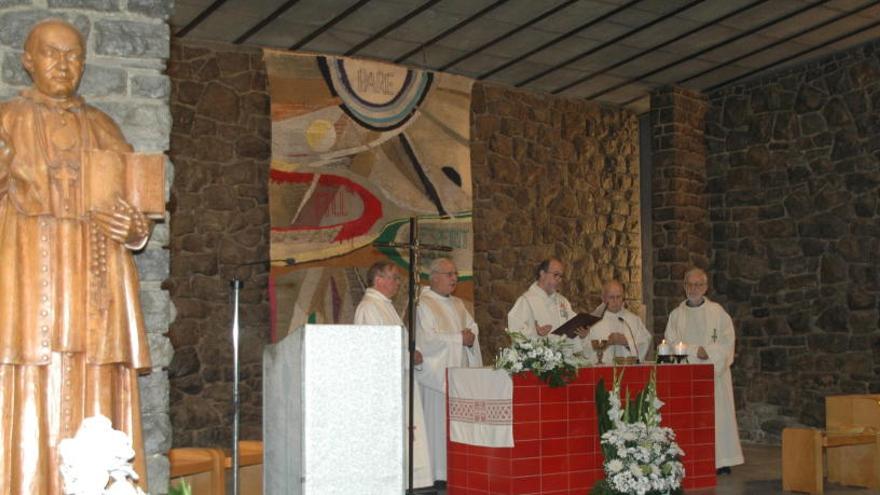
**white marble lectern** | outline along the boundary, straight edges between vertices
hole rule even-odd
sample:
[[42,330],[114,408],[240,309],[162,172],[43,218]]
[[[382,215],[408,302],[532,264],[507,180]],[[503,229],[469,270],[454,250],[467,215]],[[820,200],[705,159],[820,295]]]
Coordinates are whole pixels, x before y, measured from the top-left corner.
[[267,495],[395,494],[404,492],[406,481],[404,460],[405,420],[404,331],[398,326],[306,325],[275,344],[267,346],[263,356],[263,402],[264,490]]

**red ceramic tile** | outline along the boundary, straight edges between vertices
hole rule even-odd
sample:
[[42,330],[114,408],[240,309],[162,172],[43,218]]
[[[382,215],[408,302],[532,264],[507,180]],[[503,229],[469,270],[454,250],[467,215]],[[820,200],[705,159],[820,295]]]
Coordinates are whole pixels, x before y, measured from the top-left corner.
[[568,453],[568,438],[550,438],[541,440],[541,456],[547,456],[564,455]]
[[511,480],[511,486],[514,493],[523,495],[527,494],[540,493],[541,487],[541,476],[529,476],[527,477],[513,477]]
[[488,464],[489,458],[485,456],[475,455],[471,455],[468,459],[468,470],[471,472],[488,473]]
[[543,475],[541,482],[541,489],[542,493],[547,493],[555,491],[566,490],[568,489],[568,473],[554,473],[556,474]]
[[567,419],[568,407],[568,402],[554,402],[550,403],[540,403],[540,421],[550,421],[563,420]]
[[512,479],[507,476],[495,476],[489,478],[489,490],[492,495],[507,495],[512,493]]
[[468,489],[477,490],[488,492],[489,488],[489,478],[488,474],[484,473],[469,472],[467,476],[467,485]]
[[669,397],[668,401],[673,399],[671,398],[684,397],[690,397],[692,393],[692,382],[688,381],[675,381],[670,384]]
[[692,404],[694,412],[711,412],[714,414],[714,396],[699,396],[692,398]]
[[502,477],[511,475],[512,469],[512,461],[508,459],[490,458],[487,461],[487,471],[490,477]]
[[463,470],[451,469],[447,468],[447,486],[453,486],[462,487],[466,486],[467,472]]
[[588,470],[584,470],[580,471],[570,471],[568,485],[569,490],[578,490],[582,493],[585,493],[593,484],[592,473]]
[[517,440],[516,439],[512,454],[514,458],[540,457],[540,449],[541,441],[536,439],[537,440],[529,440],[525,441]]
[[686,428],[684,429],[675,430],[676,438],[677,442],[681,445],[689,445],[694,443],[694,430],[691,428]]
[[694,443],[699,444],[710,444],[714,445],[715,437],[715,433],[714,428],[704,428],[696,429],[694,433]]
[[694,380],[714,380],[714,369],[712,365],[697,365],[692,367],[692,376]]
[[527,403],[523,404],[514,404],[513,409],[513,417],[515,422],[527,422],[538,421],[540,418],[540,407],[538,403]]
[[[568,456],[564,455],[557,456],[542,456],[541,461],[541,474],[546,477],[546,473],[563,473],[568,471]],[[566,485],[561,488],[567,487],[567,483]]]
[[715,475],[711,476],[695,476],[690,478],[691,488],[699,489],[700,488],[707,488],[716,486],[717,481]]
[[576,437],[567,437],[567,453],[572,454],[585,454],[592,451],[592,443],[593,437],[585,436],[580,436]]
[[540,438],[541,434],[541,423],[537,422],[533,422],[529,423],[514,423],[513,427],[514,441],[521,440],[531,440]]
[[534,457],[536,458],[516,459],[512,460],[511,476],[516,477],[539,475],[541,471],[540,457]]
[[692,471],[691,474],[696,477],[714,475],[716,467],[715,466],[714,455],[711,459],[707,460],[699,461],[695,463],[695,467]]
[[574,383],[569,385],[569,393],[568,395],[569,401],[574,403],[579,402],[594,402],[595,398],[595,387],[591,384],[584,384]]
[[685,396],[683,397],[672,397],[667,401],[665,406],[661,409],[661,413],[674,413],[691,411],[693,407],[691,396]]
[[548,421],[540,423],[540,438],[552,438],[565,437],[567,434],[567,421]]
[[674,382],[690,382],[692,378],[692,366],[686,365],[674,365],[668,367],[670,379]]
[[521,373],[512,376],[513,385],[515,389],[521,387],[529,388],[539,386],[542,382],[533,373],[529,372]]
[[701,428],[714,428],[714,412],[702,412],[700,413],[694,413],[694,423],[696,427]]
[[698,381],[693,383],[692,389],[694,397],[705,396],[714,396],[714,382],[710,381]]
[[550,387],[543,384],[539,389],[539,393],[540,401],[544,403],[549,402],[563,402],[567,401],[568,395],[567,387]]

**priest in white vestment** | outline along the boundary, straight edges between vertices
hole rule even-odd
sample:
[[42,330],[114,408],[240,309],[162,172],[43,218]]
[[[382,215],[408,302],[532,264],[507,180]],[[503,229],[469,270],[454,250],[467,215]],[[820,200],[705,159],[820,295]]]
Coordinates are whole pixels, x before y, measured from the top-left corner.
[[583,350],[584,354],[591,357],[591,361],[596,363],[598,357],[590,342],[594,340],[607,340],[609,344],[603,353],[603,364],[613,364],[613,357],[636,357],[640,362],[644,362],[652,343],[652,337],[640,318],[635,314],[624,308],[624,292],[623,285],[618,281],[612,280],[605,283],[602,290],[602,300],[605,307],[602,319],[591,327],[588,339],[584,340]]
[[[354,325],[404,325],[391,299],[399,289],[402,278],[398,269],[392,262],[380,261],[372,265],[368,271],[367,276],[369,287],[355,310]],[[433,486],[434,480],[432,476],[430,455],[421,397],[418,386],[415,386],[413,405],[414,442],[413,447],[413,488]],[[413,360],[418,367],[422,362],[422,354],[417,350]],[[404,458],[408,460],[408,434],[407,437],[407,449]],[[408,419],[408,403],[404,409]]]
[[696,268],[688,271],[685,276],[685,291],[688,298],[671,312],[665,332],[665,340],[673,346],[682,341],[687,347],[688,359],[690,363],[703,363],[712,364],[714,369],[715,435],[715,463],[718,474],[729,474],[730,467],[744,463],[738,432],[730,368],[734,360],[735,346],[735,333],[731,318],[720,305],[709,300],[705,296],[708,285],[708,277],[703,270]]
[[[553,335],[550,333],[576,315],[569,301],[556,290],[561,283],[564,275],[564,264],[556,258],[550,258],[541,262],[536,269],[535,280],[526,292],[519,297],[508,314],[508,330],[512,332],[519,332],[528,337],[547,336],[558,338],[567,338]],[[581,339],[585,338],[588,330],[582,329],[577,332]]]
[[478,337],[478,326],[460,298],[452,295],[458,280],[457,268],[452,260],[447,258],[437,258],[430,264],[430,286],[422,288],[417,312],[416,337],[423,356],[423,367],[417,374],[421,386],[428,440],[433,464],[433,475],[436,480],[446,480],[446,441],[446,368],[451,367],[482,367],[482,359]]

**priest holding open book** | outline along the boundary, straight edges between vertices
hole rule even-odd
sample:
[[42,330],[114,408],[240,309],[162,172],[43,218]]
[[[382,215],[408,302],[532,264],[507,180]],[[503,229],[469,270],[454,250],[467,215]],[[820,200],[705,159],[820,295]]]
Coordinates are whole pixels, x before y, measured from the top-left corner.
[[[564,277],[564,265],[558,258],[548,258],[541,262],[535,270],[535,281],[524,294],[519,297],[508,314],[508,330],[512,332],[519,332],[528,337],[543,336],[549,335],[553,338],[566,338],[566,337],[550,334],[577,315],[567,298],[558,293],[557,289]],[[585,339],[590,330],[582,327],[573,332],[581,339]]]

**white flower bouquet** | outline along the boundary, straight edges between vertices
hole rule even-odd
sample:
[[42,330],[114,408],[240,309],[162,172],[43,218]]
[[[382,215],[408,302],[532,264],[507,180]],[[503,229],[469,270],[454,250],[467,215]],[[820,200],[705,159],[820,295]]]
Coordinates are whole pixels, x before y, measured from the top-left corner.
[[585,366],[588,362],[580,351],[576,350],[574,346],[565,339],[553,339],[540,337],[530,338],[518,332],[507,332],[511,339],[511,345],[501,350],[496,358],[495,368],[507,370],[511,374],[515,374],[530,371],[551,387],[563,386],[576,377],[578,367]]
[[618,494],[637,495],[682,494],[681,483],[685,474],[680,458],[684,453],[675,441],[675,434],[672,429],[660,426],[661,416],[659,411],[663,404],[656,396],[656,372],[652,370],[651,377],[644,389],[631,400],[627,389],[625,403],[621,402],[621,380],[625,369],[615,370],[614,384],[610,393],[605,389],[604,379],[599,381],[596,391],[596,404],[599,421],[600,441],[605,460],[604,468],[605,478],[597,483],[591,491],[592,495]]
[[122,431],[114,430],[109,419],[100,414],[83,420],[75,436],[61,441],[58,448],[61,461],[60,469],[63,478],[65,495],[144,495],[144,492],[134,483],[139,479],[130,462],[135,456],[130,437]]

